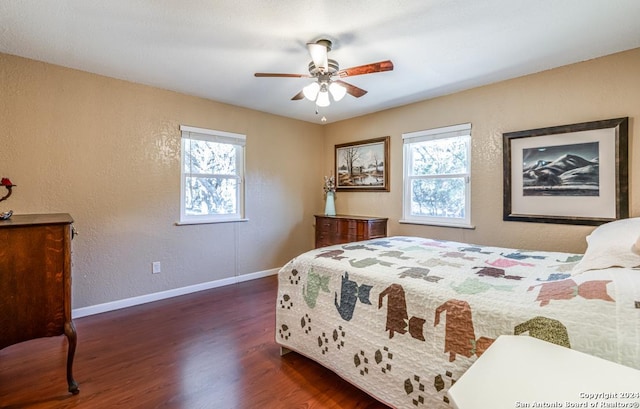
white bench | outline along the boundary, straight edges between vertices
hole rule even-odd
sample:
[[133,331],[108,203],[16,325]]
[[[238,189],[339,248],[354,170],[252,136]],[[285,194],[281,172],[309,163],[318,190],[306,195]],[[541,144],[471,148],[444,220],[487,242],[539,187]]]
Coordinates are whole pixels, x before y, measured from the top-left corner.
[[[528,336],[500,336],[448,391],[449,400],[455,409],[507,409],[530,408],[640,408],[640,370],[628,367]],[[627,406],[612,406],[620,403]]]

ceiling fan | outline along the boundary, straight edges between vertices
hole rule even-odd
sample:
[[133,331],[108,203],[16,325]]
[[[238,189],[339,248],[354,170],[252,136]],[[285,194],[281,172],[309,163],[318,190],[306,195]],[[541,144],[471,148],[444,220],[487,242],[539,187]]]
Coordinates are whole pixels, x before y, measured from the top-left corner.
[[357,98],[362,97],[367,91],[336,78],[344,78],[353,76],[394,70],[393,63],[389,60],[354,67],[341,70],[337,61],[328,58],[328,52],[331,51],[332,41],[325,39],[320,39],[313,43],[308,43],[307,47],[312,59],[308,66],[309,74],[262,73],[254,73],[256,77],[314,78],[317,80],[306,86],[297,94],[290,99],[295,100],[300,100],[306,97],[320,107],[330,106],[329,93],[336,102],[341,100],[347,93]]

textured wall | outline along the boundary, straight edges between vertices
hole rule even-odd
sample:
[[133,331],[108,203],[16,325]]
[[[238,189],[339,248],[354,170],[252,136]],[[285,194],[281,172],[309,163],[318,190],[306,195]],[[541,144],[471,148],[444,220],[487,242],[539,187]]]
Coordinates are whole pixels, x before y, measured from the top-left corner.
[[[559,225],[502,221],[502,133],[507,132],[629,116],[630,211],[632,216],[640,216],[640,147],[637,122],[640,113],[640,48],[630,51],[421,102],[329,125],[326,131],[324,172],[329,175],[333,167],[334,144],[390,135],[391,193],[337,193],[336,206],[338,213],[384,216],[389,217],[389,234],[413,235],[468,242],[522,248],[583,252],[586,247],[585,236],[594,228],[587,226]],[[472,122],[472,223],[477,227],[473,230],[404,224],[397,223],[402,216],[402,133],[462,123]]]
[[[0,203],[0,211],[12,209],[17,213],[69,212],[75,219],[80,235],[73,243],[74,309],[92,305],[279,267],[296,254],[313,247],[313,214],[322,210],[321,178],[333,169],[333,148],[336,143],[391,135],[391,193],[338,193],[336,203],[338,213],[388,216],[390,234],[404,234],[515,247],[583,252],[584,238],[593,227],[502,222],[502,132],[513,131],[625,116],[630,116],[630,204],[632,216],[640,216],[640,166],[633,166],[640,158],[640,145],[636,141],[636,118],[640,117],[640,49],[606,57],[410,105],[322,127],[210,101],[6,55],[0,53],[0,173],[18,185],[9,201]],[[402,166],[402,133],[471,121],[473,128],[472,220],[475,230],[401,224]],[[179,214],[179,124],[247,134],[247,222],[175,227]],[[162,261],[162,274],[151,275],[151,261]]]
[[[7,176],[17,185],[10,200],[0,203],[0,210],[13,209],[15,213],[66,212],[73,216],[80,235],[73,241],[73,307],[77,308],[279,267],[291,258],[313,246],[313,212],[322,209],[322,127],[206,100],[7,55],[0,53],[0,176]],[[247,134],[246,160],[246,214],[249,222],[178,226],[180,169],[180,124]],[[151,275],[151,261],[162,262],[162,273]]]

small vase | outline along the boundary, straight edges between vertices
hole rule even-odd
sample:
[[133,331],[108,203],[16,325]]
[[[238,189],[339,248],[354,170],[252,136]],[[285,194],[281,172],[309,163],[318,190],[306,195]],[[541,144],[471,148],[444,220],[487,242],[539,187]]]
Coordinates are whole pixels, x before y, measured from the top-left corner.
[[330,216],[335,216],[336,214],[334,199],[334,192],[327,192],[326,195],[325,211],[325,215]]

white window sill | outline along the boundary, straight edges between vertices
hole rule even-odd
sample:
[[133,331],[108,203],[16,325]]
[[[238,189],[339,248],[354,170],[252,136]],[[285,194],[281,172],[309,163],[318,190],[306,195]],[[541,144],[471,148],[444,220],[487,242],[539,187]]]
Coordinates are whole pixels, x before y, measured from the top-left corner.
[[242,218],[240,219],[232,219],[210,220],[205,220],[181,221],[175,222],[176,227],[177,226],[189,225],[210,224],[228,223],[239,222],[246,222],[250,220],[246,218]]
[[402,219],[398,222],[402,224],[426,225],[431,226],[446,227],[466,229],[470,229],[474,230],[476,226],[469,224],[462,224],[446,223],[444,222],[440,223],[432,221],[408,220]]

